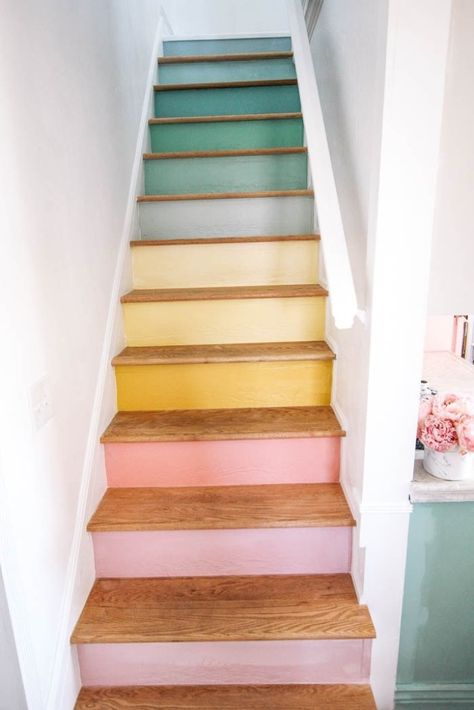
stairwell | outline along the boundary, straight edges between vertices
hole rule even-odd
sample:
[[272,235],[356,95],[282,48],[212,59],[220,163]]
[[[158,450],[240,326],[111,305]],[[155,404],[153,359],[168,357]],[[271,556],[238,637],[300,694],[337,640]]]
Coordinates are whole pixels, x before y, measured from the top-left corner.
[[313,192],[309,189],[304,127],[289,37],[226,40],[167,41],[159,61],[159,83],[155,88],[155,118],[150,121],[151,153],[145,154],[145,194],[138,199],[142,239],[132,243],[134,289],[121,298],[127,347],[114,358],[118,412],[103,435],[109,488],[87,527],[93,537],[97,578],[71,638],[78,651],[83,686],[76,705],[77,710],[124,708],[257,708],[373,710],[375,705],[369,684],[371,643],[375,633],[368,609],[359,603],[350,577],[353,519],[338,480],[342,429],[330,405],[334,354],[324,340],[327,290],[317,283],[319,244],[313,221]]

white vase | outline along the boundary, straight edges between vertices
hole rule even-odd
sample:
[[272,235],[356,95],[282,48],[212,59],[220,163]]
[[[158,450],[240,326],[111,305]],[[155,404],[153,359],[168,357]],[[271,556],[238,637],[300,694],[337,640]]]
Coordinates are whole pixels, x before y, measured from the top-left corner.
[[425,446],[425,452],[423,462],[424,469],[431,475],[441,479],[450,480],[461,480],[474,478],[474,452],[469,452],[463,455],[459,451],[459,447],[455,450],[446,452],[437,452]]

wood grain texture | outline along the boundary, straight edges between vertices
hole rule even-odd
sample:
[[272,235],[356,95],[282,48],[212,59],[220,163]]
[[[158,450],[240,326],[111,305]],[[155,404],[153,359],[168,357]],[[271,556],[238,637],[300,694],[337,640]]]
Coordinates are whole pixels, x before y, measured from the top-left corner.
[[278,59],[285,59],[293,57],[293,51],[284,51],[280,52],[267,52],[224,54],[194,55],[172,56],[165,56],[157,58],[159,64],[177,64],[188,63],[211,62],[244,61]]
[[320,234],[308,234],[306,235],[292,235],[270,236],[228,236],[216,237],[184,238],[180,239],[174,238],[166,238],[154,240],[150,239],[132,240],[129,245],[133,248],[137,247],[158,246],[183,245],[216,244],[241,243],[259,243],[293,241],[320,241]]
[[145,160],[180,159],[193,158],[209,158],[247,156],[304,154],[308,152],[305,146],[300,147],[282,147],[270,148],[248,149],[237,149],[205,151],[181,151],[153,153],[144,153],[143,158]]
[[168,289],[135,289],[121,297],[121,303],[142,303],[170,301],[229,300],[279,298],[328,297],[328,291],[318,284],[296,284],[292,285],[248,286],[213,287]]
[[106,492],[88,525],[88,532],[182,530],[304,527],[321,527],[354,526],[355,522],[339,484],[300,484],[293,485],[226,486],[163,488],[109,488]]
[[196,200],[240,199],[272,198],[275,197],[314,197],[314,191],[311,189],[295,189],[293,190],[281,190],[265,191],[243,192],[200,193],[175,194],[171,195],[141,195],[137,197],[137,202],[141,203],[154,202]]
[[239,685],[221,686],[147,686],[82,688],[74,710],[124,710],[128,709],[145,710],[153,710],[163,708],[167,710],[333,710],[377,710],[370,687],[366,685],[297,685],[263,685],[243,686]]
[[198,83],[174,84],[159,84],[154,86],[154,91],[156,92],[185,90],[196,89],[216,89],[229,88],[252,87],[277,86],[297,85],[297,79],[273,79],[271,80],[259,80],[249,81]]
[[242,362],[318,360],[331,360],[335,358],[335,354],[324,341],[304,341],[302,342],[256,343],[201,345],[173,346],[125,347],[112,361],[112,366],[172,364]]
[[205,441],[274,438],[340,437],[345,435],[331,407],[286,407],[166,411],[148,412],[118,412],[101,438],[102,443],[180,441]]
[[118,579],[102,579],[96,580],[72,636],[72,644],[225,641],[370,639],[376,636],[367,607],[358,604],[350,574],[333,575],[292,575]]
[[178,117],[149,118],[149,125],[158,125],[180,123],[195,123],[218,122],[247,121],[290,119],[302,119],[302,112],[283,112],[281,113],[240,114],[231,114],[200,116]]

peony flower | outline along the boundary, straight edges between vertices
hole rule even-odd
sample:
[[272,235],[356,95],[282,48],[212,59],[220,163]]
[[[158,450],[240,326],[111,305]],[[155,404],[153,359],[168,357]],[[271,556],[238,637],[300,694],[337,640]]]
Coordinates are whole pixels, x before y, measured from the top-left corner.
[[426,417],[432,413],[432,399],[431,395],[430,397],[425,397],[421,399],[420,403],[418,419],[417,438],[419,439],[421,435]]
[[456,424],[456,430],[459,442],[460,450],[461,454],[474,451],[474,418],[465,414]]
[[434,414],[429,414],[425,419],[423,428],[421,432],[420,439],[425,446],[438,452],[445,452],[453,449],[458,443],[458,437],[454,423],[449,419],[440,417]]
[[474,398],[452,394],[438,394],[433,399],[432,413],[441,418],[445,418],[454,421],[458,421],[462,416],[466,415],[474,417]]

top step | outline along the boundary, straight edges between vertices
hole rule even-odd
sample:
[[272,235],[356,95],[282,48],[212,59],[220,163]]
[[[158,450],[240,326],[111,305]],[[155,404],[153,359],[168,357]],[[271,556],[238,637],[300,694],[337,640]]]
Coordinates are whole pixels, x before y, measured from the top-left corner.
[[163,42],[163,52],[164,56],[187,56],[225,54],[254,53],[261,52],[282,52],[291,50],[291,41],[290,37],[254,37],[252,38],[236,38],[205,40],[171,40]]

